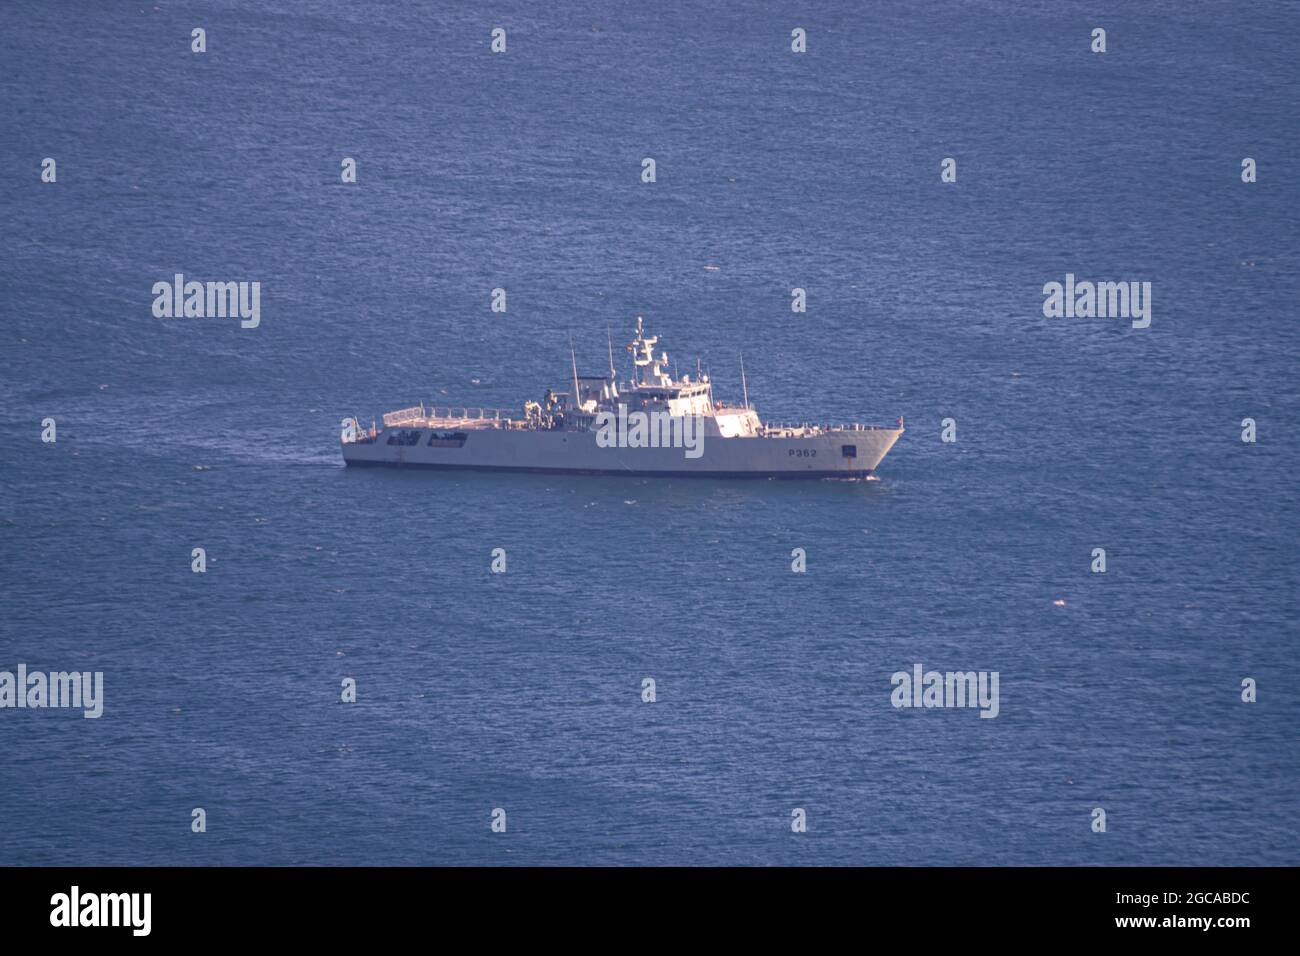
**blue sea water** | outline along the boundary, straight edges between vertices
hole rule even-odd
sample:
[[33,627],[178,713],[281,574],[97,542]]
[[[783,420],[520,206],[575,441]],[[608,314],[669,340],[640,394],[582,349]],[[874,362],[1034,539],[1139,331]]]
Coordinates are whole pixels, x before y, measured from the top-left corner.
[[[1300,862],[1297,453],[1300,261],[1296,7],[1279,3],[896,2],[792,4],[144,2],[7,3],[0,14],[0,669],[103,671],[105,713],[0,710],[0,864],[1293,864]],[[753,403],[769,419],[909,423],[874,482],[730,482],[427,474],[342,468],[338,423],[421,402],[515,407],[566,380],[570,336],[586,369],[604,368],[607,327],[621,343],[639,313],[685,370],[701,357],[725,398],[739,399],[742,349]],[[261,325],[153,318],[151,287],[174,275],[262,282]],[[1152,282],[1152,323],[1044,318],[1042,286],[1066,276]],[[892,708],[890,675],[924,667],[1000,673],[1000,714]],[[342,157],[357,158],[358,183],[340,183]],[[808,313],[791,313],[791,288],[808,289]],[[508,573],[489,573],[492,549],[507,549]],[[1107,53],[1088,51],[1093,27],[1107,29]],[[488,50],[494,26],[508,30],[505,55]],[[1240,181],[1241,158],[1257,159],[1258,183]],[[958,182],[940,183],[942,158],[957,159]],[[795,26],[807,29],[808,53],[789,52]],[[508,289],[508,312],[489,311],[494,287]],[[642,158],[657,160],[657,183],[640,183]],[[791,549],[807,550],[808,572],[791,573]],[[190,572],[192,548],[206,549],[208,572]],[[202,26],[208,52],[190,53],[190,30]],[[45,156],[57,159],[57,183],[39,181]],[[808,833],[790,832],[794,807],[807,810]],[[940,442],[941,419],[957,421],[957,443]],[[41,443],[43,418],[57,419],[57,443]],[[345,677],[357,680],[357,703],[339,702]],[[1106,548],[1107,573],[1089,572],[1095,547]],[[194,807],[206,809],[207,833],[190,832]]]

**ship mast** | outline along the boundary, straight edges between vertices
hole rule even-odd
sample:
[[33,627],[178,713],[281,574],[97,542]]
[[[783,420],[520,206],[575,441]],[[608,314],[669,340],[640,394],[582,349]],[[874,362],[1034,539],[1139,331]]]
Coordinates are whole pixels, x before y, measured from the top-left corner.
[[572,405],[575,410],[580,409],[580,399],[578,377],[576,367],[576,354],[573,347],[572,339],[570,340],[571,350],[571,356],[573,380],[573,386]]
[[635,369],[649,368],[652,380],[647,381],[645,376],[634,370],[634,384],[659,384],[658,379],[661,374],[654,357],[654,346],[658,341],[658,337],[654,336],[647,338],[643,335],[643,318],[638,315],[636,328],[637,338],[627,347],[628,351],[633,353]]

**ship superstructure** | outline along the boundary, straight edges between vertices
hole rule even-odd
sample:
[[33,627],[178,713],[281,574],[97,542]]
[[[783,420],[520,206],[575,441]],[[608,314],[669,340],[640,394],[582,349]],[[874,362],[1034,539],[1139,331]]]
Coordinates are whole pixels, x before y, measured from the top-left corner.
[[871,475],[904,430],[901,417],[897,426],[764,423],[749,403],[746,384],[742,405],[730,406],[715,399],[708,374],[675,378],[669,371],[667,352],[655,352],[659,337],[646,335],[641,317],[637,318],[635,339],[627,346],[633,361],[632,379],[619,383],[610,346],[608,372],[600,376],[579,376],[574,358],[564,392],[549,389],[540,400],[525,402],[521,413],[473,407],[418,406],[384,414],[382,428],[353,422],[343,435],[342,454],[347,465],[361,465],[584,474],[740,478],[864,478]]

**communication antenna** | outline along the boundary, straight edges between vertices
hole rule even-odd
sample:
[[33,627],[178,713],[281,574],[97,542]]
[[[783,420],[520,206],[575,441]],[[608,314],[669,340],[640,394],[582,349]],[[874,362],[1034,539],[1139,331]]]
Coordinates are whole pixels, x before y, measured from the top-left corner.
[[573,348],[572,338],[570,336],[571,358],[573,373],[573,405],[576,410],[580,405],[580,399],[578,383],[578,377],[576,369],[576,354]]
[[[629,362],[629,377],[628,382],[635,388],[640,382],[635,362],[637,353],[635,342],[626,346],[627,357]],[[642,324],[642,317],[637,315],[637,328],[638,340],[641,336]]]
[[745,373],[743,358],[743,351],[740,354],[740,363],[742,378],[742,385],[744,404],[745,409],[749,411],[749,406],[747,392],[747,383]]
[[614,379],[616,375],[612,353],[612,337],[608,324],[607,326],[607,340],[609,359],[609,368],[610,378]]

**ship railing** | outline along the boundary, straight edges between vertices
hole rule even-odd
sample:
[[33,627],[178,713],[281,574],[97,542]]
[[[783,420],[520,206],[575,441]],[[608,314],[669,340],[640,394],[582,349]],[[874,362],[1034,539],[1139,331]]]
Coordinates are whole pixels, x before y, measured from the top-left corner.
[[422,419],[424,416],[424,408],[418,406],[384,414],[383,419],[384,425],[391,427],[405,424]]
[[890,426],[874,425],[858,423],[813,423],[805,422],[797,423],[775,422],[767,422],[764,428],[769,432],[802,432],[806,434],[823,434],[833,432],[842,432],[892,430]]
[[384,414],[383,420],[386,427],[410,426],[431,427],[453,423],[488,422],[500,422],[509,421],[511,410],[468,406],[427,406],[420,405]]

